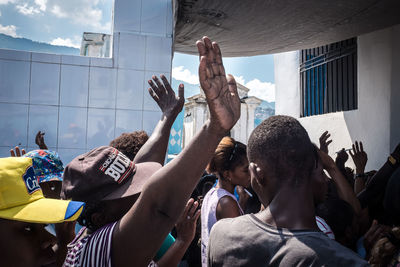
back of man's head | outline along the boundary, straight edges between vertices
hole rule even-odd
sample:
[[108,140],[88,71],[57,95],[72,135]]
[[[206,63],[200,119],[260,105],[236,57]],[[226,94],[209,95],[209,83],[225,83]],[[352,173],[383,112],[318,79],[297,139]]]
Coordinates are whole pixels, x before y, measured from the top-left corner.
[[279,181],[283,181],[298,185],[302,184],[304,180],[309,178],[312,169],[315,165],[316,160],[313,146],[305,129],[296,119],[288,116],[277,115],[270,117],[262,122],[252,133],[248,142],[248,155],[249,161],[262,165],[268,173],[268,176],[276,178]]

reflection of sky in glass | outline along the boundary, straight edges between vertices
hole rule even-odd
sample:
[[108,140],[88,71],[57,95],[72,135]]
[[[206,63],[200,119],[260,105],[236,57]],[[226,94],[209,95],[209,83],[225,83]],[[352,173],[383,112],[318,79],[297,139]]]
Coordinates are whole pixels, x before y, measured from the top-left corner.
[[0,145],[5,146],[12,147],[20,144],[26,147],[27,139],[27,135],[28,105],[18,104],[7,104],[1,103],[0,106]]
[[88,83],[89,71],[87,67],[66,65],[62,65],[61,68],[60,94],[60,104],[68,106],[79,106],[83,107],[87,106],[88,90]]
[[147,132],[148,135],[151,135],[156,125],[160,119],[161,117],[161,112],[147,111],[143,111],[143,117],[145,118],[143,121],[143,130]]
[[89,100],[89,107],[108,108],[115,108],[115,104],[116,76],[116,70],[107,68],[101,68],[92,67],[90,70]]
[[137,131],[142,129],[142,111],[119,110],[118,110],[116,112],[116,123],[115,136],[117,137],[122,134],[122,133],[127,132]]
[[35,146],[35,137],[38,131],[41,131],[45,133],[45,141],[48,147],[56,147],[57,143],[57,136],[58,114],[58,107],[52,106],[45,106],[31,105],[29,112],[29,125],[28,146]]
[[117,108],[128,109],[141,110],[143,106],[143,89],[142,85],[144,80],[144,71],[127,70],[121,69],[118,72],[117,100]]
[[86,150],[80,149],[58,149],[58,151],[57,151],[63,163],[64,168],[73,158],[74,158],[86,152]]
[[60,68],[60,64],[50,64],[44,63],[32,62],[31,73],[30,103],[36,104],[40,104],[57,105],[59,98],[59,86]]
[[29,90],[30,68],[30,62],[0,60],[0,101],[12,102],[19,103],[28,103],[29,99]]
[[64,107],[60,107],[59,122],[59,129],[58,148],[77,148],[86,149],[86,127],[87,109],[85,108]]
[[110,141],[114,139],[115,110],[107,109],[96,109],[90,108],[88,114],[88,123],[87,144],[87,148],[91,149],[99,146],[108,145]]

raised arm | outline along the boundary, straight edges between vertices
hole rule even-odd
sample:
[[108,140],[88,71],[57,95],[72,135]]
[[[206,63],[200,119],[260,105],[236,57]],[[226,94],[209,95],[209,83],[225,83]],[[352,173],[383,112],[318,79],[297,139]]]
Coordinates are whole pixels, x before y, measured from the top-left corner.
[[365,187],[365,167],[368,160],[367,153],[364,151],[362,142],[358,142],[356,141],[352,146],[353,152],[349,151],[356,168],[355,178],[354,189],[355,193],[357,194],[362,191]]
[[171,128],[177,116],[182,109],[184,104],[184,89],[183,84],[180,84],[178,92],[178,98],[175,94],[164,74],[160,76],[162,83],[160,81],[154,74],[151,78],[155,81],[149,80],[148,82],[151,88],[148,88],[149,93],[160,108],[162,112],[162,116],[155,128],[151,136],[138,152],[134,159],[134,163],[149,162],[157,162],[163,165],[164,163]]
[[210,118],[189,144],[175,159],[152,175],[135,204],[116,226],[113,235],[113,259],[114,266],[146,266],[153,257],[166,236],[173,226],[184,209],[185,205],[222,137],[228,133],[240,116],[240,102],[235,81],[232,76],[225,77],[225,71],[223,66],[221,53],[217,43],[211,43],[210,38],[204,37],[197,44],[200,55],[199,76],[201,85],[205,93],[210,112]]
[[45,143],[44,138],[45,132],[38,131],[37,135],[35,137],[35,142],[39,147],[41,149],[47,150],[48,148],[46,144]]
[[320,150],[327,154],[328,154],[328,147],[332,140],[328,140],[330,137],[331,136],[329,132],[327,131],[326,131],[320,136],[319,140],[320,146]]
[[322,162],[324,168],[329,174],[335,184],[340,198],[344,200],[350,204],[353,208],[356,215],[359,215],[361,211],[360,203],[355,194],[352,188],[338,168],[332,158],[327,154],[320,150],[318,152]]
[[178,266],[183,257],[190,245],[195,236],[196,228],[197,221],[200,215],[200,209],[198,209],[198,202],[193,199],[189,199],[184,210],[184,211],[175,226],[177,233],[177,237],[175,241],[167,251],[157,263],[158,267]]
[[390,177],[394,172],[400,165],[400,142],[384,164],[372,178],[368,182],[365,189],[358,194],[357,196],[363,208],[367,207],[371,202],[373,200],[377,198],[385,189]]

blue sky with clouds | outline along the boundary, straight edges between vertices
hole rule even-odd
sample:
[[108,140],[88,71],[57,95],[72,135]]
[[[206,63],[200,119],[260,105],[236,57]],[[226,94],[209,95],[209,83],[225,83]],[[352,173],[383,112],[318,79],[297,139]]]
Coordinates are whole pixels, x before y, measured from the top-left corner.
[[[79,48],[83,32],[92,32],[111,33],[112,8],[113,0],[0,0],[0,32],[15,37],[24,37],[36,41],[50,43],[56,45],[64,45]],[[224,58],[224,62],[227,73],[233,74],[238,82],[251,89],[249,94],[271,102],[275,100],[275,90],[273,68],[273,55],[268,55],[261,56],[238,58]],[[172,75],[175,80],[173,84],[183,81],[187,87],[191,88],[194,93],[198,87],[197,65],[199,57],[175,53],[174,57]]]
[[112,0],[0,0],[0,32],[15,37],[24,37],[32,40],[60,45],[65,45],[79,48],[83,31],[92,32],[111,33]]
[[[233,58],[223,58],[223,60],[226,72],[234,75],[236,81],[249,88],[250,88],[249,95],[257,96],[258,97],[269,102],[275,102],[275,91],[273,63],[273,55],[264,55],[260,56]],[[184,81],[185,86],[193,90],[192,88],[198,87],[198,56],[187,55],[178,53],[175,53],[173,62],[172,77],[176,80]]]

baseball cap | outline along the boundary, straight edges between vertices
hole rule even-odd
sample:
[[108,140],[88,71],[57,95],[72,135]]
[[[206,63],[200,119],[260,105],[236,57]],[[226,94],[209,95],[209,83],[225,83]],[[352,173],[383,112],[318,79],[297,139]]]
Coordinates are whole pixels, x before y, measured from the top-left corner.
[[62,181],[63,171],[64,169],[63,164],[57,152],[47,150],[43,150],[39,149],[40,150],[33,150],[22,156],[32,158],[35,175],[39,182],[40,183],[51,181]]
[[121,198],[137,194],[141,192],[146,182],[154,172],[161,168],[161,164],[154,162],[149,162],[136,164],[121,152],[112,147],[107,146],[103,146],[94,149],[73,159],[64,169],[63,182],[61,193],[61,198],[87,202],[88,201],[108,200]]
[[58,223],[66,221],[73,221],[77,219],[83,210],[85,203],[79,202],[44,198],[41,188],[35,175],[31,158],[21,157],[10,157],[8,158],[0,158],[0,218],[21,221],[37,223]]

